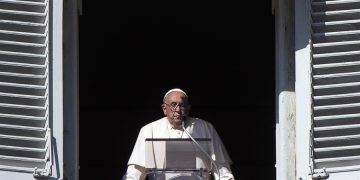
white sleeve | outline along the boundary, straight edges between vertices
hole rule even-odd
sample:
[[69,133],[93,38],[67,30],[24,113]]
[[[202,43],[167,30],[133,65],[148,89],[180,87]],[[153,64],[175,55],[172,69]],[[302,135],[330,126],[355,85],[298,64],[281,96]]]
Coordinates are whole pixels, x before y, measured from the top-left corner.
[[131,165],[128,166],[126,174],[123,176],[122,180],[143,180],[147,177],[146,176],[145,168],[141,166],[131,164]]
[[[220,176],[220,180],[234,180],[234,178],[229,165],[228,163],[220,163],[222,164],[217,164],[218,170],[219,168]],[[214,175],[213,173],[214,177],[215,180],[219,180],[219,178],[218,171],[217,173],[215,169]]]

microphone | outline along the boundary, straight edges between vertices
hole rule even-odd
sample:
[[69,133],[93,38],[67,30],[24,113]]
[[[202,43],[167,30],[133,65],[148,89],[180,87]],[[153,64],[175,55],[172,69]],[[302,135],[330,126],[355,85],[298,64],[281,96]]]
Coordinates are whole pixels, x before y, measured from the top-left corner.
[[185,124],[183,120],[182,122],[182,128],[184,131],[190,138],[198,147],[210,160],[212,164],[213,164],[218,175],[218,177],[219,179],[217,180],[220,180],[220,173],[215,161],[211,158],[211,157],[203,148],[190,134],[185,128],[184,124]]

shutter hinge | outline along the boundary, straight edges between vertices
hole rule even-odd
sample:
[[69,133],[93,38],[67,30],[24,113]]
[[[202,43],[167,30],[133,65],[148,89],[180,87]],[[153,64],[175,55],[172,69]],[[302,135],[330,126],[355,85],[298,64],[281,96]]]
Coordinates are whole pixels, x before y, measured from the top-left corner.
[[316,179],[314,180],[321,179],[326,179],[330,176],[329,175],[326,171],[326,168],[322,168],[324,169],[314,172],[312,172],[311,175],[312,179]]
[[33,173],[33,176],[36,178],[47,178],[51,175],[51,171],[50,167],[49,169],[38,169],[36,166]]

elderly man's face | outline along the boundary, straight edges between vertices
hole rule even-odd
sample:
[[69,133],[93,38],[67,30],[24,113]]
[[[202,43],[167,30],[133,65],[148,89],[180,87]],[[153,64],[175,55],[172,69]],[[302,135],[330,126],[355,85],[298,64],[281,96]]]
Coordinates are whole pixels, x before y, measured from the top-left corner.
[[164,115],[167,116],[168,119],[170,123],[171,124],[175,126],[180,126],[186,115],[187,115],[190,108],[190,105],[188,105],[187,99],[185,95],[184,94],[180,92],[174,91],[169,94],[165,100],[165,101],[162,107],[163,109]]

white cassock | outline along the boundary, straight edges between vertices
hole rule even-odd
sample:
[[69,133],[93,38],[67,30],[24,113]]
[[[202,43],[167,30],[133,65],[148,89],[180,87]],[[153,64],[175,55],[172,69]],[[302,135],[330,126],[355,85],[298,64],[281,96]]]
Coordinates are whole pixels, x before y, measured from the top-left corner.
[[[177,129],[173,128],[166,117],[165,117],[158,120],[148,124],[141,128],[136,142],[128,163],[128,168],[126,173],[123,178],[123,180],[141,180],[145,179],[146,175],[145,168],[146,161],[145,152],[145,139],[150,138],[191,138],[181,129]],[[212,143],[211,157],[215,160],[220,173],[220,180],[228,180],[234,179],[230,168],[231,160],[218,134],[214,128],[213,125],[208,122],[198,118],[187,117],[186,119],[185,128],[191,135],[194,138],[210,138]],[[214,179],[219,180],[217,172],[214,172]]]

